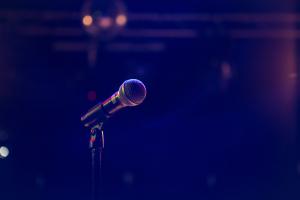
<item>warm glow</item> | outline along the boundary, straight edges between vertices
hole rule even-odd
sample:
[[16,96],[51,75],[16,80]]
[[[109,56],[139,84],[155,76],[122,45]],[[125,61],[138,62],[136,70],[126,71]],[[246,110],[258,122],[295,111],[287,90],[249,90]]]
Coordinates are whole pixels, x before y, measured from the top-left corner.
[[112,25],[112,19],[109,17],[103,17],[101,18],[100,18],[98,23],[100,27],[105,29],[111,27]]
[[83,17],[82,22],[85,26],[88,26],[92,25],[93,21],[93,20],[92,16],[88,15],[87,15]]
[[222,77],[224,80],[228,80],[232,78],[232,69],[230,64],[226,62],[225,62],[223,63],[222,63],[221,67],[222,73]]
[[7,147],[3,146],[1,147],[0,148],[0,158],[5,158],[9,155],[9,151]]
[[121,14],[117,16],[116,19],[116,24],[120,26],[122,26],[126,25],[127,21],[127,16],[123,14]]

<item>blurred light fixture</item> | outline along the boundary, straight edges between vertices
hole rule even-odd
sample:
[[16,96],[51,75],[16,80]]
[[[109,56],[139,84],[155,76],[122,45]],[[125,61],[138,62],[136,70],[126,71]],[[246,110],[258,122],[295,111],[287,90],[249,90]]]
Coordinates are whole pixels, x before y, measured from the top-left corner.
[[298,74],[294,72],[289,74],[289,79],[290,79],[294,80],[298,78]]
[[126,25],[127,21],[127,16],[123,14],[121,14],[117,16],[116,19],[116,23],[118,26],[122,26],[121,27]]
[[86,26],[91,26],[93,22],[93,20],[92,16],[88,15],[84,15],[86,16],[83,16],[82,21],[83,25]]
[[113,21],[111,17],[103,17],[99,19],[98,23],[99,27],[101,27],[103,29],[107,29],[113,26]]
[[3,146],[1,147],[0,148],[0,158],[4,158],[3,159],[7,157],[9,154],[9,149],[7,147]]
[[227,62],[223,62],[221,65],[222,77],[223,80],[229,80],[231,79],[233,75],[232,73],[232,69],[231,65]]
[[224,92],[226,92],[229,88],[232,81],[233,76],[234,74],[233,69],[230,63],[229,63],[225,61],[226,62],[221,63],[220,68],[221,66],[221,76],[220,85],[221,83],[220,87],[221,87],[220,89]]
[[83,7],[82,16],[82,23],[87,33],[91,35],[92,37],[96,37],[100,39],[100,40],[104,40],[113,37],[117,35],[121,29],[121,28],[125,26],[127,22],[127,18],[125,6],[121,0],[86,0]]
[[111,39],[118,35],[127,22],[127,18],[125,6],[121,0],[85,0],[82,11],[82,23],[85,30],[90,36],[91,40],[89,44],[87,49],[88,57],[88,62],[90,67],[95,67],[97,61],[98,49],[98,45],[99,41],[106,41]]

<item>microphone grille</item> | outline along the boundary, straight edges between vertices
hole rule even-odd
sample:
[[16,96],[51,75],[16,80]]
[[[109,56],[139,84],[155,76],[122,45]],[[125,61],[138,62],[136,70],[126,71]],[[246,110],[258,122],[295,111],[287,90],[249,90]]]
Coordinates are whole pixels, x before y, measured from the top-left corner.
[[141,104],[144,100],[146,96],[146,88],[144,84],[139,80],[135,79],[128,79],[130,80],[126,80],[121,86],[120,89],[121,99],[122,103],[126,105],[127,106],[135,106]]

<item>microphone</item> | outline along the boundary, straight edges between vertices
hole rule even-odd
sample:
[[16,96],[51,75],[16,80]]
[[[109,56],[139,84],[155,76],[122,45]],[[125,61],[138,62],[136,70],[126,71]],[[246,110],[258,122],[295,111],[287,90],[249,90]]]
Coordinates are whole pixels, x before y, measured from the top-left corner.
[[115,113],[121,109],[125,107],[129,107],[136,106],[140,104],[144,101],[147,92],[144,84],[140,80],[134,79],[129,79],[124,82],[120,87],[118,91],[116,92],[110,97],[103,102],[99,103],[93,107],[85,114],[81,117],[81,121],[83,122],[85,127],[94,127],[97,123],[102,122],[109,118]]

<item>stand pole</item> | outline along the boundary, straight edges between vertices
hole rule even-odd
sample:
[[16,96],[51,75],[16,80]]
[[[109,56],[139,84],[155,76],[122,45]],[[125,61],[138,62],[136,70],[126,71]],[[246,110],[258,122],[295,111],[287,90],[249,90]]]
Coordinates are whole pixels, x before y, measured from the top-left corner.
[[91,150],[91,180],[92,200],[98,200],[100,196],[101,192],[102,180],[102,155],[104,148],[104,140],[103,123],[100,123],[91,128],[90,135],[90,140],[89,147]]

